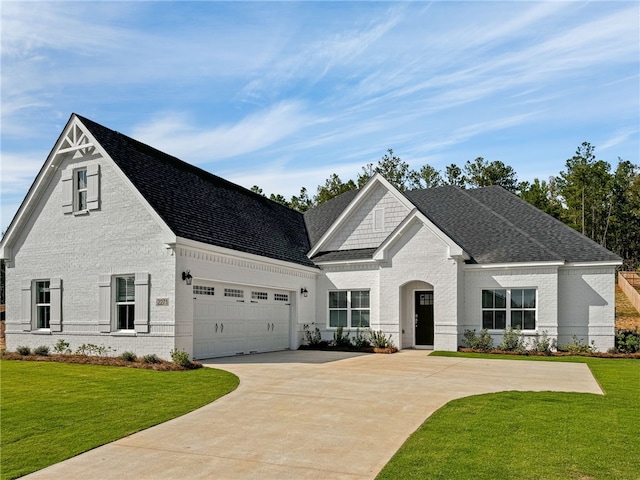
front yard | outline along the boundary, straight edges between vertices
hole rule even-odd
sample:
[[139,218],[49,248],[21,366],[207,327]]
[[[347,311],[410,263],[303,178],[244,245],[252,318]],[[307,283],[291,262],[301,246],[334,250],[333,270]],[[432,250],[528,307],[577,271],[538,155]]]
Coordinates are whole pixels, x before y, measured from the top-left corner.
[[181,415],[207,404],[235,389],[239,379],[231,373],[208,368],[184,371],[165,372],[127,368],[58,363],[2,360],[0,364],[1,373],[0,410],[2,425],[0,470],[2,479],[11,479],[43,468],[88,450]]
[[[583,357],[524,357],[504,356],[512,360],[520,357],[523,361],[570,361],[587,363],[605,393],[601,396],[587,394],[542,392],[505,392],[464,398],[449,403],[432,415],[405,443],[379,475],[377,479],[506,479],[640,479],[640,444],[638,437],[640,430],[640,359],[607,359]],[[500,369],[500,355],[488,355],[435,352],[434,355],[495,358],[495,368]]]

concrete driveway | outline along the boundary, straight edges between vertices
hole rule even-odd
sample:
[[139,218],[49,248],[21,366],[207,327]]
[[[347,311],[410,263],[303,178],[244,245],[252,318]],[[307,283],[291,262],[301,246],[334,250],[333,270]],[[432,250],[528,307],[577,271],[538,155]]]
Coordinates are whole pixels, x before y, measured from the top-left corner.
[[452,399],[477,394],[510,390],[533,391],[569,391],[603,394],[586,364],[431,357],[428,352],[408,350],[392,355],[364,355],[332,352],[290,351],[204,361],[206,365],[231,371],[240,377],[241,383],[237,390],[213,403],[181,417],[98,448],[25,477],[35,479],[279,479],[372,479],[379,472],[411,433],[415,431],[429,415]]

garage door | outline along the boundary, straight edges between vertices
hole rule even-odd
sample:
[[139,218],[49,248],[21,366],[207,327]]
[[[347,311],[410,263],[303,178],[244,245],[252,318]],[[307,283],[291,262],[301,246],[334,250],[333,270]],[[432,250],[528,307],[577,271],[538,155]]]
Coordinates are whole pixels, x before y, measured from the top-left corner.
[[282,350],[289,347],[289,334],[291,310],[289,292],[255,287],[210,283],[193,285],[194,311],[194,358],[198,359],[243,354]]

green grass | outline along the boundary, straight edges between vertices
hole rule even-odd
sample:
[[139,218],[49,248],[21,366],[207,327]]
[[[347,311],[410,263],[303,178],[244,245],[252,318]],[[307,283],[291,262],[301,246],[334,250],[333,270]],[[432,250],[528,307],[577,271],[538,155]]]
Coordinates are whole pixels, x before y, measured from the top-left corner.
[[11,479],[43,468],[88,450],[181,415],[207,404],[235,389],[239,381],[235,374],[208,368],[186,371],[166,372],[129,368],[42,362],[30,362],[3,360],[0,364],[0,418],[2,427],[0,469],[2,479]]
[[[450,402],[432,415],[406,442],[380,473],[377,479],[581,479],[640,479],[640,361],[632,359],[608,359],[581,357],[525,357],[501,356],[505,358],[542,361],[569,361],[587,363],[604,392],[604,396],[574,393],[530,392],[506,392],[468,397]],[[477,358],[501,358],[495,355],[462,354],[433,352],[445,356],[465,356]],[[500,369],[500,360],[496,359],[495,369]]]

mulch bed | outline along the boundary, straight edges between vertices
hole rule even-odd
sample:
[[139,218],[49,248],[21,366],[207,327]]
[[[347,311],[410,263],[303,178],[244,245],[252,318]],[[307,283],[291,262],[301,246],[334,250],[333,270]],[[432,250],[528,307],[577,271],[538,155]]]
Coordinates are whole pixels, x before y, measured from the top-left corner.
[[462,347],[458,349],[459,352],[474,353],[497,354],[503,355],[526,356],[543,356],[550,357],[573,356],[598,357],[599,358],[625,358],[640,359],[640,352],[636,353],[612,353],[604,352],[582,353],[558,352],[553,352],[549,354],[546,354],[538,352],[526,352],[504,351],[495,349],[488,351],[482,351],[484,350],[465,348]]
[[12,352],[7,352],[2,354],[1,359],[12,360],[69,363],[123,367],[145,369],[160,371],[181,371],[198,368],[202,368],[202,364],[198,362],[191,362],[192,366],[187,368],[165,360],[160,360],[156,363],[146,363],[140,360],[132,361],[126,361],[118,357],[112,357],[66,354],[34,355],[22,355]]
[[366,353],[389,354],[395,353],[399,350],[395,347],[385,348],[372,347],[368,347],[360,349],[353,347],[338,347],[329,345],[324,342],[320,344],[316,345],[303,345],[299,346],[298,350],[308,350],[331,351],[347,352],[362,353]]

